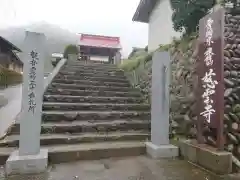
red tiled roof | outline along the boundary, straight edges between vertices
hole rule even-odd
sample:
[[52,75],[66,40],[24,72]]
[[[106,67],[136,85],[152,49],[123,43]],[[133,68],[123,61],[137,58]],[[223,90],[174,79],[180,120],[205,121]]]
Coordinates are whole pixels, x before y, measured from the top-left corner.
[[81,34],[80,41],[79,45],[85,46],[98,47],[110,48],[117,49],[121,49],[120,38],[118,37],[103,36],[97,35],[85,34]]

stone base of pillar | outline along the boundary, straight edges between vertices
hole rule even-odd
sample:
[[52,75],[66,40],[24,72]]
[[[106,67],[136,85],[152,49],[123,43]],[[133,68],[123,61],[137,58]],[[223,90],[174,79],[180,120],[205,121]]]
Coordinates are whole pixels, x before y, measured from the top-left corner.
[[19,151],[17,150],[12,153],[6,162],[6,175],[8,176],[12,175],[25,174],[32,174],[45,173],[43,172],[47,171],[48,163],[48,150],[46,149],[41,149],[39,154],[37,155],[19,156]]
[[175,146],[170,144],[168,145],[164,145],[158,146],[156,145],[151,142],[146,142],[146,148],[147,154],[151,156],[151,157],[155,159],[166,158],[171,158],[178,157],[179,155],[179,148]]

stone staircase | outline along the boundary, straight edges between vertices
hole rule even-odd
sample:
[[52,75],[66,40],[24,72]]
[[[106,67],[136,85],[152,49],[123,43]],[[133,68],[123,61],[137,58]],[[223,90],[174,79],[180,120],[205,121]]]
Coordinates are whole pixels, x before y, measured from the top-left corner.
[[[90,63],[87,64],[79,61],[68,61],[56,76],[44,95],[42,119],[41,146],[48,148],[49,152],[49,159],[51,163],[58,163],[76,160],[108,158],[109,157],[139,155],[145,153],[145,147],[144,143],[150,136],[150,108],[148,104],[143,104],[140,92],[131,87],[123,72],[114,65],[110,64]],[[0,163],[4,164],[10,153],[18,146],[19,132],[19,124],[15,124],[10,129],[6,138],[0,141]]]

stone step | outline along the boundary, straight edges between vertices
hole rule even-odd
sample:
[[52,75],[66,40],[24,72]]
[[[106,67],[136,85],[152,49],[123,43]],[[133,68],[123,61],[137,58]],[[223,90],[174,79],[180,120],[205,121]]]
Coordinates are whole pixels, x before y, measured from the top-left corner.
[[118,72],[118,74],[102,73],[86,73],[88,72],[81,73],[66,71],[62,71],[57,74],[62,75],[70,75],[78,77],[82,76],[83,77],[106,77],[104,78],[108,77],[121,78],[125,78],[125,75],[123,73],[119,74]]
[[112,82],[114,81],[110,82],[99,81],[85,80],[87,79],[79,80],[63,79],[55,79],[54,78],[53,83],[70,84],[75,84],[80,85],[78,84],[84,85],[88,85],[103,86],[107,86],[124,87],[131,87],[130,83],[128,82]]
[[81,102],[94,103],[123,103],[121,104],[128,103],[142,103],[143,100],[141,98],[129,97],[106,97],[94,96],[96,97],[88,96],[80,96],[62,95],[44,95],[44,101],[47,102],[68,102],[77,103]]
[[55,83],[51,83],[48,88],[51,89],[71,89],[84,90],[88,90],[105,91],[115,91],[128,92],[132,91],[131,92],[137,91],[138,90],[131,87],[121,87],[109,86],[93,85],[95,86],[88,85],[72,84]]
[[[48,134],[65,133],[69,134],[90,133],[106,133],[110,132],[129,131],[142,131],[149,132],[150,130],[150,121],[148,120],[141,120],[137,119],[139,120],[121,120],[103,121],[99,120],[93,121],[74,121],[70,122],[64,121],[60,121],[56,123],[48,122],[44,122],[42,125],[41,130],[41,134]],[[19,134],[20,130],[20,128],[19,124],[14,124],[14,125],[10,127],[8,135],[12,135]]]
[[[122,141],[118,142],[109,142],[93,143],[89,143],[69,145],[63,144],[65,145],[58,145],[42,146],[42,148],[47,148],[49,153],[49,163],[54,164],[62,163],[67,162],[71,162],[81,160],[96,160],[106,158],[116,157],[133,156],[138,156],[146,153],[146,149],[145,144],[144,142],[134,141]],[[17,148],[9,147],[3,147],[5,148],[0,148],[0,164],[3,165],[5,164],[7,159],[10,155]]]
[[90,73],[102,74],[109,75],[122,75],[125,73],[121,70],[104,70],[88,69],[84,69],[73,67],[75,68],[65,68],[67,67],[63,68],[59,71],[63,73],[70,72],[75,74]]
[[125,119],[138,119],[142,120],[146,119],[150,119],[150,112],[136,111],[90,111],[43,111],[42,116],[42,121],[45,122],[51,122],[68,121],[72,121],[79,120],[77,121],[86,120],[106,120]]
[[94,81],[109,82],[118,82],[129,83],[129,82],[126,78],[125,76],[120,78],[118,77],[101,76],[79,76],[69,75],[65,75],[57,74],[55,77],[55,79],[59,79],[74,80],[90,80]]
[[[40,142],[41,146],[46,145],[72,144],[85,143],[93,143],[101,142],[106,141],[104,142],[113,141],[117,142],[120,141],[145,141],[149,139],[150,139],[150,134],[146,132],[136,131],[134,132],[113,132],[101,134],[97,133],[93,133],[75,134],[66,134],[68,133],[62,134],[43,134],[42,133]],[[5,139],[0,141],[0,147],[18,147],[19,145],[19,135],[10,135],[5,138]]]
[[48,102],[44,102],[43,105],[43,110],[45,111],[49,111],[53,110],[58,111],[64,110],[62,111],[71,111],[71,110],[75,111],[79,110],[84,111],[94,111],[92,110],[101,111],[150,111],[150,106],[147,104],[118,104],[104,103],[106,104],[100,103],[70,103]]
[[67,61],[66,66],[70,66],[85,67],[89,67],[94,68],[92,67],[99,68],[105,68],[114,69],[118,69],[118,67],[116,65],[112,64],[108,64],[94,63],[90,63],[74,62],[68,62]]
[[82,96],[98,96],[115,97],[136,97],[141,98],[141,93],[136,91],[136,92],[131,91],[131,92],[112,91],[107,91],[91,90],[92,89],[87,90],[69,89],[60,89],[55,88],[53,89],[49,88],[45,93],[45,95],[65,95]]
[[94,67],[82,66],[65,66],[60,70],[65,71],[81,72],[107,72],[105,73],[116,72],[122,73],[125,72],[121,69],[117,68],[108,68],[100,67],[96,67],[92,68]]

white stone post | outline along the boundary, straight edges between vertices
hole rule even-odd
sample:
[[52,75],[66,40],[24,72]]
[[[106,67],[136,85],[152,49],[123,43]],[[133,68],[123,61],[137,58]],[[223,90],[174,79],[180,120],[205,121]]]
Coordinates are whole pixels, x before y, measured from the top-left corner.
[[169,143],[169,98],[170,72],[171,74],[170,65],[171,61],[170,58],[170,54],[167,52],[156,52],[153,56],[152,73],[152,77],[151,112],[151,142],[146,143],[147,152],[151,157],[156,158],[160,158],[173,157],[178,156],[178,148],[170,144]]
[[9,158],[6,163],[6,171],[7,175],[16,174],[40,173],[45,171],[47,169],[48,157],[48,153],[47,149],[40,149],[41,118],[42,114],[43,91],[44,89],[44,61],[46,57],[46,48],[45,44],[46,42],[46,38],[44,34],[32,32],[27,31],[25,37],[23,53],[24,53],[23,87],[22,96],[22,112],[20,122],[20,135],[19,150],[14,151]]

